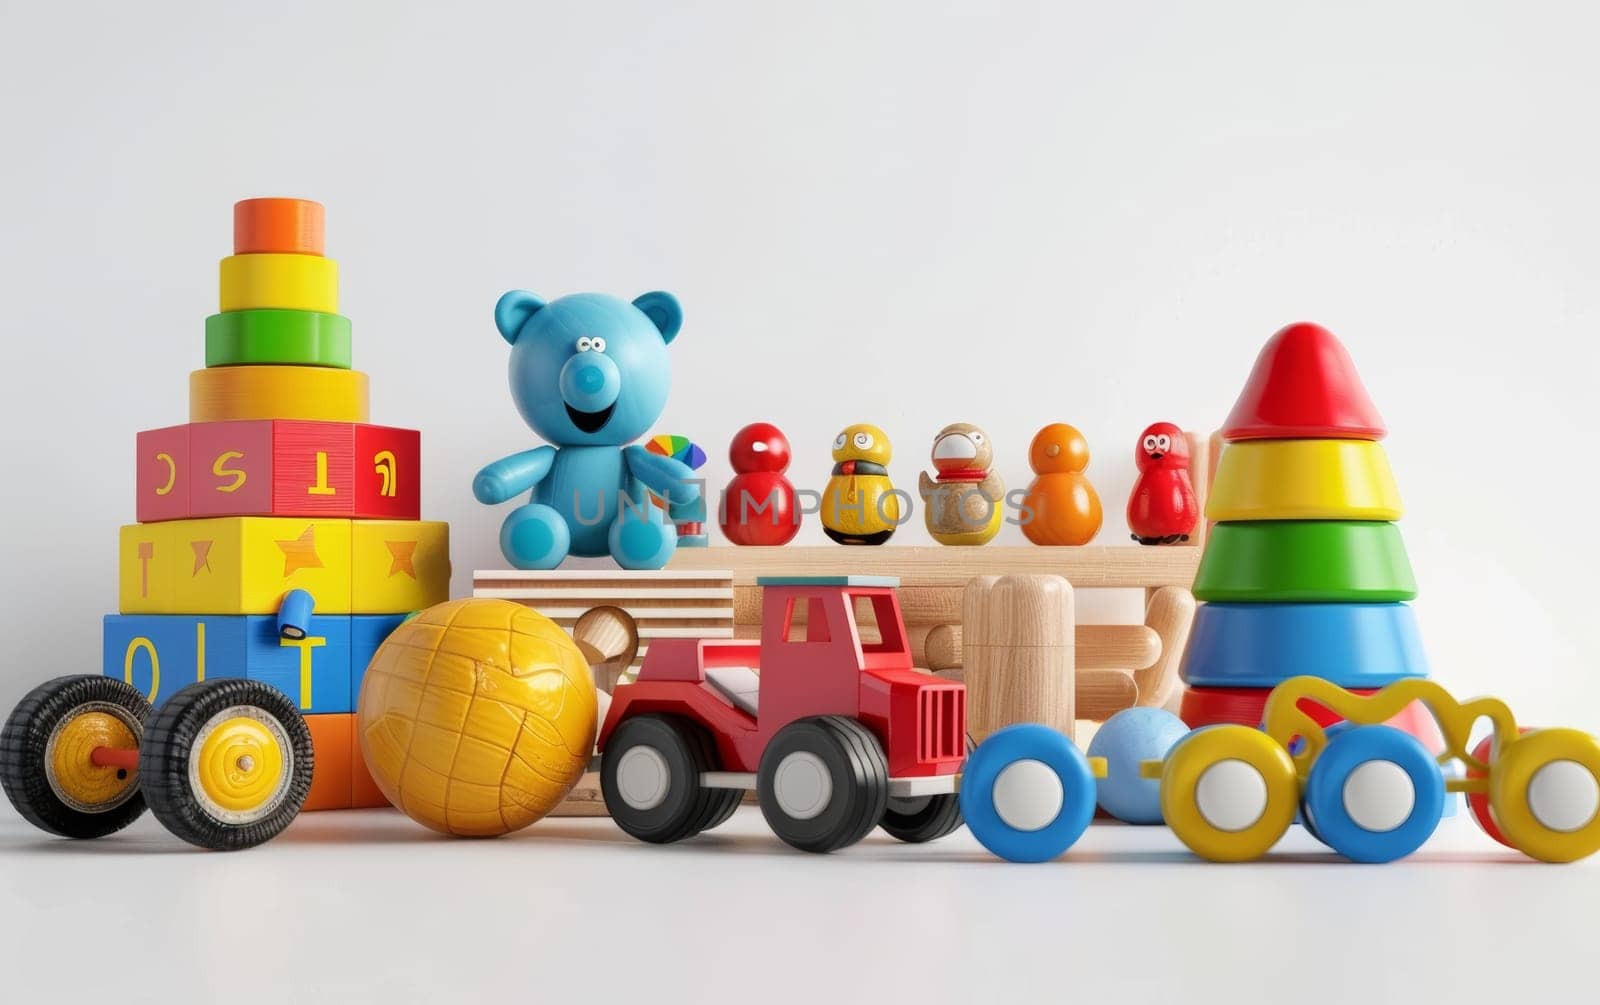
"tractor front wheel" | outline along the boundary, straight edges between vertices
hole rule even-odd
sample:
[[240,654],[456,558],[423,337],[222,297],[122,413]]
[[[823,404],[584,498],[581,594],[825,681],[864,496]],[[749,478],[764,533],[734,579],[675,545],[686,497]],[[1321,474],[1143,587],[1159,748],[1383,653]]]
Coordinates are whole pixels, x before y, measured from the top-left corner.
[[878,738],[857,721],[841,716],[822,716],[791,722],[772,739],[762,757],[757,778],[758,803],[770,827],[785,842],[802,851],[825,853],[847,847],[861,840],[884,819],[888,803],[888,762]]

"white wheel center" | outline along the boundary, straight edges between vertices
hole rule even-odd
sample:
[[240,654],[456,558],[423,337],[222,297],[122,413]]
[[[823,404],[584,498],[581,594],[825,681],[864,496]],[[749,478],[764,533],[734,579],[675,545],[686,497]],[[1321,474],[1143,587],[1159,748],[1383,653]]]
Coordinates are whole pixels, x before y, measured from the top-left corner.
[[1592,822],[1600,808],[1600,783],[1587,767],[1575,761],[1562,759],[1550,762],[1537,769],[1528,785],[1527,798],[1530,810],[1540,824],[1551,830],[1566,833],[1578,831]]
[[830,803],[833,789],[831,776],[826,765],[819,756],[808,751],[797,751],[784,757],[774,773],[773,788],[777,804],[786,816],[798,820],[810,820],[821,814]]
[[1410,818],[1416,802],[1415,787],[1409,775],[1400,765],[1388,760],[1371,760],[1358,765],[1346,778],[1342,795],[1344,808],[1351,821],[1363,830],[1374,833],[1388,832],[1398,828]]
[[1007,765],[997,776],[991,793],[995,812],[1006,825],[1016,830],[1029,832],[1041,830],[1052,823],[1058,816],[1064,803],[1064,789],[1058,774],[1048,765],[1036,759],[1022,759]]
[[619,762],[616,777],[618,791],[623,800],[633,810],[646,811],[659,807],[666,799],[670,790],[670,769],[664,756],[658,749],[645,745],[630,747],[624,752]]
[[1196,785],[1195,802],[1200,813],[1211,826],[1226,833],[1246,830],[1260,820],[1267,807],[1268,795],[1266,780],[1253,765],[1238,759],[1226,759],[1208,767],[1202,774]]

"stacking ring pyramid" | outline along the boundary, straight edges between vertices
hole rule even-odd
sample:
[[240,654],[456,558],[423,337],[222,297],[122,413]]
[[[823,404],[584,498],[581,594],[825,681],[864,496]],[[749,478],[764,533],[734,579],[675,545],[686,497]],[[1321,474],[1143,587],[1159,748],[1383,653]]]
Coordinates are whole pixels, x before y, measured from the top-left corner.
[[1427,667],[1412,609],[1406,604],[1418,591],[1397,525],[1402,504],[1380,440],[1387,432],[1344,347],[1324,328],[1303,322],[1282,329],[1265,345],[1229,418],[1205,515],[1217,522],[1202,557],[1192,592],[1201,601],[1180,672],[1187,686],[1181,715],[1191,728],[1224,721],[1256,726],[1269,690],[1290,677],[1310,674],[1356,691],[1375,690],[1402,678],[1427,676]]

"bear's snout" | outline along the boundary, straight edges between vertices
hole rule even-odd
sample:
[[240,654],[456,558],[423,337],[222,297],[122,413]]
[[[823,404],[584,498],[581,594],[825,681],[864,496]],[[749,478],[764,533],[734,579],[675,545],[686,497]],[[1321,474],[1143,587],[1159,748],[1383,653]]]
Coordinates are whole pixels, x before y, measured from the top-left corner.
[[574,409],[585,412],[600,412],[615,403],[621,391],[620,371],[614,362],[604,354],[596,352],[584,352],[573,356],[563,365],[560,376],[560,385],[563,401]]

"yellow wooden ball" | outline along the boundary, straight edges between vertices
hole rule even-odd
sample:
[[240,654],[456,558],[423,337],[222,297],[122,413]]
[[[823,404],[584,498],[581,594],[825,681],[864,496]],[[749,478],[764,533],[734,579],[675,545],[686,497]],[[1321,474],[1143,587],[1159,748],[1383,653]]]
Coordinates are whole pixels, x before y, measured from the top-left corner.
[[386,797],[415,821],[440,832],[464,836],[494,836],[517,830],[541,818],[563,799],[587,768],[595,734],[597,706],[591,673],[576,643],[558,624],[533,610],[502,599],[463,599],[432,606],[398,627],[378,649],[365,674],[358,701],[358,729],[367,767]]

